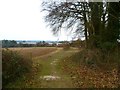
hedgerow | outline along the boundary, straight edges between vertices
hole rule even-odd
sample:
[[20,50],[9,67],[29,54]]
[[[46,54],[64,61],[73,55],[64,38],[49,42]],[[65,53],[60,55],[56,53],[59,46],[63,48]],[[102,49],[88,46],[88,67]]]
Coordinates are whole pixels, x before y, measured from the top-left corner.
[[24,74],[30,71],[32,66],[32,62],[31,58],[27,57],[24,57],[17,52],[16,51],[12,51],[7,49],[6,50],[2,50],[2,83],[4,88],[7,84],[8,84],[16,80],[24,75],[26,75]]

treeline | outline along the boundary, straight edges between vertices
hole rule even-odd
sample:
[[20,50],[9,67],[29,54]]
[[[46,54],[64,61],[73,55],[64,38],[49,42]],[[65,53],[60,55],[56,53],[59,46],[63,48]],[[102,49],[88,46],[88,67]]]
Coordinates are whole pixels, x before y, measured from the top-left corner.
[[54,43],[50,44],[44,41],[36,42],[36,44],[32,44],[31,42],[31,44],[27,43],[24,41],[17,43],[17,41],[13,40],[2,40],[2,46],[3,48],[16,47],[42,47],[51,46],[55,46],[57,44]]
[[118,40],[120,40],[120,3],[118,2],[108,2],[103,0],[102,2],[55,2],[57,1],[51,2],[44,2],[43,5],[43,10],[47,11],[48,13],[45,18],[45,21],[49,23],[49,24],[52,28],[53,33],[56,34],[64,27],[64,29],[66,25],[66,29],[69,30],[74,27],[74,29],[73,29],[76,33],[76,35],[83,35],[84,33],[85,41],[85,47],[88,48],[97,48],[110,50],[114,48],[118,45]]
[[18,45],[16,41],[14,40],[2,40],[2,45],[3,49],[5,47],[17,47]]
[[36,42],[36,44],[28,44],[24,41],[17,43],[17,41],[13,40],[2,40],[2,46],[3,48],[16,47],[57,47],[55,46],[60,47],[68,46],[71,47],[78,47],[78,48],[86,46],[85,45],[85,41],[83,41],[79,39],[78,40],[70,41],[61,41],[50,43],[46,43],[48,42],[42,41]]

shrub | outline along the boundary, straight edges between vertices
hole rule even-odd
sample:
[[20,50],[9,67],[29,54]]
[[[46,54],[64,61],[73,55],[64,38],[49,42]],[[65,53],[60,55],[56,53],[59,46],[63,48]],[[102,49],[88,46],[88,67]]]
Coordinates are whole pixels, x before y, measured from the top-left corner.
[[70,49],[70,45],[68,43],[63,46],[63,50],[69,50]]
[[104,53],[98,49],[91,49],[93,50],[89,49],[84,49],[74,55],[69,58],[74,62],[77,62],[75,63],[82,65],[80,64],[85,64],[83,65],[87,66],[91,68],[95,68],[95,67],[105,70],[106,69],[107,70],[111,70],[115,68],[116,68],[117,65],[120,59],[120,56],[117,54],[120,53],[120,50],[115,49],[117,50],[115,50],[111,53]]
[[100,46],[102,50],[106,52],[114,50],[117,44],[118,43],[107,42],[105,42],[100,45]]
[[25,73],[29,72],[32,66],[32,60],[31,62],[30,58],[26,58],[22,56],[15,51],[13,51],[6,49],[7,50],[2,50],[2,77],[3,83],[2,83],[4,88],[8,83],[9,83],[14,81],[25,74]]

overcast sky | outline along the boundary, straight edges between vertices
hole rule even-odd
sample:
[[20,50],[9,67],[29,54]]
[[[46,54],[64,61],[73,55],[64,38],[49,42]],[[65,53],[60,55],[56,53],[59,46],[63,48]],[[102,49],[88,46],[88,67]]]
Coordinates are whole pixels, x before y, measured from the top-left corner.
[[57,37],[53,36],[51,31],[50,31],[49,27],[45,27],[48,25],[44,22],[44,18],[42,17],[46,14],[44,12],[40,12],[41,10],[41,6],[42,0],[0,0],[0,40],[6,39],[9,40],[58,40],[59,37],[59,40],[69,40],[71,39],[70,35],[68,38],[67,35],[64,31],[60,36]]

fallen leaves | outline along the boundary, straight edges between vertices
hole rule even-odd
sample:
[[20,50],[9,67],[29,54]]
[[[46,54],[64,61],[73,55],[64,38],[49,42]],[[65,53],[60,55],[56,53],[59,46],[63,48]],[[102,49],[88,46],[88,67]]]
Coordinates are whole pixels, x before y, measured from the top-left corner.
[[80,64],[75,66],[74,62],[72,61],[68,58],[67,57],[65,61],[64,59],[61,63],[62,67],[62,70],[70,75],[72,80],[75,87],[80,88],[92,88],[90,87],[94,88],[92,87],[97,88],[117,88],[118,86],[118,81],[117,68],[112,69],[114,70],[108,71],[103,71],[99,69],[93,69],[89,68],[84,65]]

